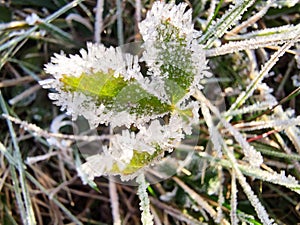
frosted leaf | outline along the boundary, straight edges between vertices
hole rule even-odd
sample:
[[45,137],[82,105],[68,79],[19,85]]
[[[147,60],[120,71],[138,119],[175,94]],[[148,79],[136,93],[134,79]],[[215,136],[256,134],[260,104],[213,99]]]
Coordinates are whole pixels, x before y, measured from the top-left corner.
[[88,43],[87,46],[87,50],[81,49],[80,52],[81,55],[71,55],[68,57],[63,54],[55,54],[51,59],[51,63],[48,63],[45,67],[45,71],[53,75],[57,79],[61,78],[63,74],[64,75],[71,75],[77,77],[84,73],[88,74],[95,73],[101,71],[107,74],[109,70],[115,71],[115,76],[117,77],[121,75],[127,80],[133,77],[141,77],[140,70],[138,63],[137,57],[127,54],[122,53],[121,48],[112,48],[114,47],[106,48],[105,45]]
[[78,116],[83,116],[87,119],[89,123],[91,128],[97,127],[99,123],[103,123],[107,122],[109,116],[104,114],[105,106],[101,104],[101,105],[98,106],[92,98],[83,94],[79,92],[73,92],[75,93],[61,91],[60,93],[50,93],[49,96],[50,99],[53,100],[55,105],[61,106],[61,110],[67,110],[67,114],[72,116],[72,120],[76,120]]
[[290,175],[286,176],[285,173],[285,171],[280,171],[280,173],[267,174],[269,173],[267,171],[265,175],[264,174],[263,180],[277,184],[279,184],[283,186],[287,187],[293,190],[299,194],[300,194],[300,192],[299,187],[300,187],[298,182],[295,177],[294,177]]
[[157,97],[163,102],[170,103],[170,100],[169,100],[166,92],[164,86],[165,88],[165,85],[164,80],[158,78],[156,79],[151,79],[150,81],[150,78],[146,77],[147,78],[139,79],[138,82],[144,90],[145,90],[149,93],[152,94]]
[[[200,35],[193,29],[192,18],[192,10],[185,11],[188,5],[185,3],[180,3],[178,6],[173,3],[166,4],[162,2],[156,1],[153,5],[151,10],[147,14],[146,19],[142,21],[139,25],[140,32],[143,37],[144,41],[156,41],[159,35],[158,31],[166,28],[165,24],[169,23],[178,29],[179,33],[181,37],[185,36],[189,40]],[[170,31],[164,31],[167,33]]]
[[[146,19],[139,24],[140,31],[143,37],[144,42],[143,47],[145,50],[140,61],[145,61],[149,69],[147,74],[151,77],[147,83],[147,90],[151,93],[155,93],[162,101],[178,103],[185,100],[194,93],[194,89],[201,88],[200,82],[205,74],[206,64],[204,50],[198,43],[196,39],[201,34],[193,28],[192,17],[191,10],[185,11],[187,4],[183,3],[176,5],[172,3],[166,4],[162,2],[155,2],[152,8],[147,14]],[[161,91],[157,92],[154,87],[158,87]],[[172,82],[176,84],[174,89]],[[180,89],[182,89],[180,94]]]
[[[139,131],[135,133],[128,130],[124,130],[120,133],[111,136],[109,145],[105,145],[102,153],[87,158],[87,162],[83,166],[83,171],[89,172],[91,178],[104,175],[121,175],[122,180],[132,179],[138,175],[141,170],[157,160],[163,152],[171,152],[174,148],[184,137],[183,128],[184,123],[186,123],[179,115],[175,114],[170,116],[169,123],[165,124],[162,119],[155,119],[139,127]],[[93,172],[91,169],[87,168],[89,166],[93,168],[92,164],[97,162],[97,160],[103,159],[111,160],[109,164],[98,168],[97,172]],[[101,160],[97,163],[101,164]]]
[[[55,101],[54,104],[61,106],[61,110],[67,110],[67,112],[74,120],[80,115],[84,116],[88,121],[92,128],[96,127],[100,124],[107,124],[111,122],[113,126],[121,126],[126,125],[128,128],[132,124],[144,123],[168,112],[168,106],[163,103],[156,104],[155,108],[149,104],[149,109],[144,112],[142,110],[147,106],[145,100],[139,101],[147,98],[153,101],[156,101],[155,97],[160,89],[156,89],[154,93],[150,93],[142,87],[137,86],[138,83],[145,84],[145,79],[141,74],[137,56],[122,53],[120,48],[107,48],[102,45],[88,43],[88,50],[80,50],[80,55],[72,55],[67,57],[63,54],[56,54],[46,66],[45,71],[53,75],[54,78],[43,81],[40,83],[45,89],[53,88],[58,92],[49,94],[49,98]],[[131,106],[132,99],[134,104],[136,108]]]

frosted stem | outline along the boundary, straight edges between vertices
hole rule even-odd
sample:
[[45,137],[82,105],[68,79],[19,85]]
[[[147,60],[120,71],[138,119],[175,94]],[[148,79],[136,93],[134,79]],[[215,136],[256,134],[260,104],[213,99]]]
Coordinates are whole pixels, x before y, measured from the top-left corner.
[[111,206],[112,210],[113,222],[114,225],[121,225],[121,222],[119,210],[119,201],[117,191],[116,185],[114,181],[110,180],[109,181],[109,190]]
[[238,224],[237,211],[237,195],[238,189],[237,191],[236,177],[235,172],[236,171],[232,170],[231,179],[231,199],[230,203],[231,207],[230,213],[231,223],[232,225],[236,225]]
[[101,41],[101,33],[103,25],[103,21],[102,17],[103,13],[103,7],[104,1],[102,0],[98,0],[97,3],[96,7],[95,24],[94,38],[96,43],[100,43]]
[[140,210],[142,211],[141,220],[143,225],[153,225],[153,216],[150,211],[150,202],[147,191],[148,184],[145,179],[144,174],[142,173],[137,177],[136,182],[139,184],[137,193],[139,197],[140,201]]

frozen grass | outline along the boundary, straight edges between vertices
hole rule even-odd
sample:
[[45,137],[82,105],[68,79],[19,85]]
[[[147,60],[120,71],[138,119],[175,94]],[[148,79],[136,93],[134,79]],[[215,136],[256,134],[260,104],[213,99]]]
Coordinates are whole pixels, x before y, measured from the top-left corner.
[[[198,146],[181,145],[179,151],[195,151],[191,163],[172,178],[148,186],[150,208],[155,224],[239,224],[243,222],[250,224],[270,224],[272,220],[278,224],[296,224],[300,219],[299,207],[300,151],[299,90],[294,84],[299,77],[299,41],[300,35],[299,20],[300,3],[293,5],[293,1],[236,1],[236,6],[230,1],[186,1],[194,10],[193,16],[195,28],[204,32],[198,41],[205,46],[211,72],[219,82],[225,106],[217,107],[208,99],[210,92],[194,94],[201,105]],[[140,40],[137,24],[151,6],[153,1],[105,1],[102,9],[102,1],[11,1],[0,6],[0,66],[1,70],[0,85],[1,113],[21,119],[13,121],[5,115],[0,119],[0,177],[1,201],[0,224],[113,224],[141,224],[141,214],[136,188],[118,184],[113,185],[104,178],[98,178],[87,186],[77,176],[81,156],[72,141],[78,137],[70,136],[68,127],[56,130],[49,126],[55,123],[62,126],[61,113],[48,99],[46,91],[41,89],[36,83],[48,76],[43,71],[43,66],[55,52],[77,53],[89,41],[101,42],[108,46]],[[52,139],[56,146],[50,146],[46,139]],[[39,128],[28,123],[36,124]]]

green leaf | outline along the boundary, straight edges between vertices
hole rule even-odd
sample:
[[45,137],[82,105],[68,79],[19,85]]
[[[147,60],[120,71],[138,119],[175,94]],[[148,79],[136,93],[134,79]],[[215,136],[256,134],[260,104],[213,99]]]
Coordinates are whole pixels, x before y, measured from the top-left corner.
[[192,51],[187,48],[187,44],[188,45],[185,34],[181,34],[179,28],[174,26],[167,19],[163,24],[165,25],[165,29],[157,30],[158,36],[156,44],[155,42],[155,47],[158,51],[159,59],[157,61],[162,60],[160,68],[162,75],[166,74],[168,75],[166,79],[164,79],[165,83],[165,88],[169,98],[174,105],[187,94],[192,83],[194,79],[195,74],[191,71],[193,71]]
[[139,170],[140,169],[150,164],[163,153],[163,150],[158,147],[157,148],[157,149],[152,155],[147,152],[141,152],[134,150],[133,156],[129,164],[126,165],[125,169],[121,170],[119,168],[117,164],[114,164],[110,172],[116,173],[120,173],[123,175],[129,175],[133,174]]
[[100,101],[106,99],[111,99],[116,96],[121,89],[125,86],[127,82],[122,79],[124,78],[118,77],[114,77],[114,72],[115,71],[111,70],[106,73],[100,71],[92,74],[88,74],[84,73],[78,77],[65,75],[61,80],[65,85],[64,86],[65,90],[68,91],[74,92],[76,91],[81,92],[89,96],[93,96],[97,97]]
[[65,75],[60,80],[64,85],[63,90],[69,92],[80,92],[88,96],[93,97],[98,104],[104,104],[109,109],[117,112],[126,111],[132,114],[143,115],[158,115],[172,111],[172,106],[162,102],[158,98],[142,89],[138,83],[133,80],[126,81],[120,76],[115,78],[113,70],[109,70],[107,73],[101,72],[102,71],[91,74],[82,73],[79,77]]
[[135,82],[131,82],[133,83],[130,83],[119,92],[114,102],[115,107],[117,111],[121,111],[125,110],[130,112],[131,114],[144,115],[155,115],[166,113],[172,111],[172,106],[165,103],[162,103],[158,98],[151,94],[150,94],[142,88],[141,88],[139,84]]

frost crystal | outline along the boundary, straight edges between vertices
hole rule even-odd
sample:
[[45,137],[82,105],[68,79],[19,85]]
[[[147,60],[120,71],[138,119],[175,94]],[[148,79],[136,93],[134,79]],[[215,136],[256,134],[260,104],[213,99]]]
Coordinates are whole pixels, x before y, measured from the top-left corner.
[[51,74],[57,79],[61,78],[64,75],[71,75],[77,77],[83,74],[90,74],[101,71],[107,74],[110,70],[114,71],[114,76],[117,77],[121,74],[123,75],[125,80],[127,80],[133,77],[136,78],[141,75],[139,71],[140,69],[137,63],[137,57],[127,54],[122,53],[121,49],[112,47],[108,48],[100,44],[87,43],[87,51],[83,49],[79,50],[81,55],[71,55],[68,57],[64,54],[55,54],[55,57],[51,57],[51,63],[47,64],[45,70],[46,72]]

